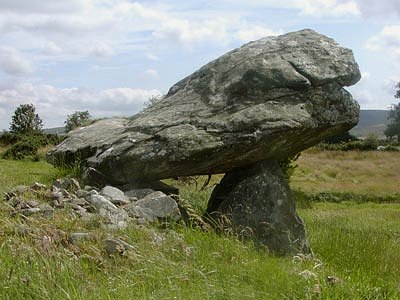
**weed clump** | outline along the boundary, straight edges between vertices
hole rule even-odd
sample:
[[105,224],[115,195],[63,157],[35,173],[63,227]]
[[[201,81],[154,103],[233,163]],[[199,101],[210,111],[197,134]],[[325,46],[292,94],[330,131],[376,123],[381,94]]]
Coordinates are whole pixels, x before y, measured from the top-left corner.
[[0,144],[8,149],[3,154],[3,159],[16,159],[14,160],[30,159],[37,162],[40,158],[38,151],[40,148],[51,145],[56,145],[62,141],[62,137],[52,134],[46,134],[39,132],[37,133],[27,134],[5,133],[0,137]]

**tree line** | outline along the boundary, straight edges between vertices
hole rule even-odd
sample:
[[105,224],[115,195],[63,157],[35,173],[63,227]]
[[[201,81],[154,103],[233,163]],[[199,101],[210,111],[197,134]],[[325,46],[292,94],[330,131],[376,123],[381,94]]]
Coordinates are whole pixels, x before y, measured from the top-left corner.
[[[1,156],[6,159],[23,159],[30,158],[35,161],[40,159],[39,149],[43,147],[57,145],[63,140],[64,136],[53,134],[46,134],[43,130],[43,121],[36,112],[36,107],[32,104],[22,104],[16,108],[10,122],[9,132],[4,132],[0,137],[0,146],[4,146],[6,150]],[[68,115],[65,123],[65,131],[68,132],[78,127],[86,125],[91,122],[91,116],[88,111],[77,111],[72,114]]]
[[[36,112],[36,107],[32,104],[22,104],[15,109],[9,128],[11,133],[18,134],[35,134],[39,133],[43,131],[43,121]],[[65,122],[65,131],[68,132],[79,127],[87,125],[91,122],[92,118],[89,112],[87,111],[76,111],[68,116]]]

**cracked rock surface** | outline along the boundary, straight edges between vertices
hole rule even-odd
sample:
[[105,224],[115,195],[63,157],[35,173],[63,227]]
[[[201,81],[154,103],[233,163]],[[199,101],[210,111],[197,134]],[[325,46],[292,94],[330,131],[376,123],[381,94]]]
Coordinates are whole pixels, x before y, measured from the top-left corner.
[[54,164],[72,163],[79,158],[85,166],[93,168],[105,176],[107,183],[119,186],[138,180],[151,181],[178,176],[223,173],[264,160],[284,158],[307,148],[327,137],[349,130],[358,122],[359,106],[343,87],[355,84],[360,78],[360,73],[351,50],[342,47],[333,40],[312,30],[303,30],[276,37],[267,37],[228,52],[172,86],[167,95],[150,107],[130,118],[116,118],[101,120],[89,126],[72,131],[66,140],[49,153],[48,160]]

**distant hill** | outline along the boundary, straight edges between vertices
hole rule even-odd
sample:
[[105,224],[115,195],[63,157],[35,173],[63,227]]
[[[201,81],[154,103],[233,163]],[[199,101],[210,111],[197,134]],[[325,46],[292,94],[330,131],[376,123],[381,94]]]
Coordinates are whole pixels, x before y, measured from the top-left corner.
[[[43,129],[43,132],[47,134],[53,134],[62,135],[66,134],[65,129],[65,127],[57,127],[53,128],[49,128]],[[0,136],[6,132],[7,131],[0,131]]]
[[379,136],[384,137],[384,131],[388,123],[387,117],[389,110],[360,110],[360,120],[357,126],[352,129],[350,133],[358,137],[364,137],[370,134],[375,134]]
[[44,133],[49,134],[54,134],[63,135],[67,132],[65,132],[65,127],[54,127],[56,128],[51,128],[43,129]]

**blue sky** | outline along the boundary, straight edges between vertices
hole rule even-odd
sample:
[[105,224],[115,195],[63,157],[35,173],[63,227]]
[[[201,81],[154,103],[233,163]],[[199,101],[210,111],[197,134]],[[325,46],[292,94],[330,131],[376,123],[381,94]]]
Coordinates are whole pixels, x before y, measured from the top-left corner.
[[311,28],[333,38],[342,45],[352,49],[362,72],[362,79],[356,86],[349,88],[363,109],[385,109],[396,100],[393,96],[395,83],[400,80],[400,2],[396,0],[235,0],[161,1],[157,0],[139,1],[117,0],[0,0],[0,129],[8,129],[12,114],[17,106],[24,103],[33,103],[47,127],[62,126],[67,115],[79,110],[87,110],[96,117],[111,116],[128,116],[138,112],[149,97],[165,93],[172,84],[191,73],[207,62],[232,49],[252,40],[271,35],[277,35],[305,28]]

